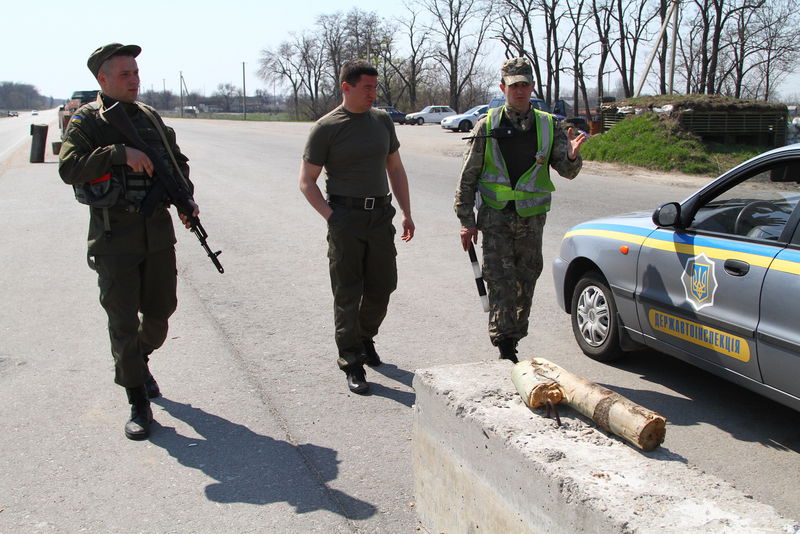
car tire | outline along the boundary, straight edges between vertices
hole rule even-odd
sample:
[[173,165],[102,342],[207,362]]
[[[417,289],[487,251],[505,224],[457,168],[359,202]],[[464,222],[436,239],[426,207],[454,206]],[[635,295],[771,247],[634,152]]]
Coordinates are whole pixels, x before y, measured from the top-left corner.
[[423,125],[424,123],[425,122],[423,117],[420,117],[416,119],[416,124],[419,125]]
[[574,288],[571,304],[572,330],[576,340],[584,354],[597,361],[606,362],[617,360],[624,354],[620,347],[619,341],[619,328],[616,304],[607,282],[600,273],[592,270],[583,275]]
[[472,125],[470,121],[466,120],[462,120],[459,124],[458,129],[462,132],[468,132],[472,129]]

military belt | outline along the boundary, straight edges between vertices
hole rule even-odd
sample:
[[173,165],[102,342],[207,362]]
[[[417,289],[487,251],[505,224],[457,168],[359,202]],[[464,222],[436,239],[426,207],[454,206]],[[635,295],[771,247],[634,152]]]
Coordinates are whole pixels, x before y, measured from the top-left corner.
[[347,207],[368,210],[372,210],[377,207],[382,207],[391,204],[392,194],[380,197],[368,197],[364,198],[333,195],[328,195],[328,200],[329,202]]

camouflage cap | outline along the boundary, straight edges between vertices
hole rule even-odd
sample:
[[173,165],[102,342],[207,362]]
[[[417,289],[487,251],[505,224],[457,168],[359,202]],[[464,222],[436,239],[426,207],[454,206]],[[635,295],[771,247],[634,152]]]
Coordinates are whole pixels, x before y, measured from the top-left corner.
[[503,83],[507,86],[521,82],[533,83],[532,68],[528,60],[523,57],[504,60],[500,70]]
[[137,58],[141,51],[141,47],[134,45],[123,45],[119,43],[110,43],[96,49],[90,56],[87,63],[89,69],[96,78],[103,63],[114,55],[130,55]]

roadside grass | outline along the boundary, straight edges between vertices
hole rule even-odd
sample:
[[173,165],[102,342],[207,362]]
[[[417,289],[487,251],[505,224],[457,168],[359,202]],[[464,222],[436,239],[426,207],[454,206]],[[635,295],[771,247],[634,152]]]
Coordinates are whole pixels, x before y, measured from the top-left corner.
[[660,171],[677,171],[689,174],[708,175],[715,176],[770,148],[744,145],[703,144],[698,137],[682,130],[675,119],[663,119],[654,114],[648,113],[624,119],[614,126],[606,133],[593,137],[582,146],[581,153],[584,159],[633,165]]

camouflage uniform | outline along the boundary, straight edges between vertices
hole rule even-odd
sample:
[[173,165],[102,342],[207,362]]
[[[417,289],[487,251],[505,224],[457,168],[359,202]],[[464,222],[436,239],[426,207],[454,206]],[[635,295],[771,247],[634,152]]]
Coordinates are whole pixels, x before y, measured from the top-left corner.
[[[530,310],[536,282],[543,269],[542,248],[542,237],[547,213],[524,217],[519,215],[515,209],[515,201],[509,201],[505,210],[494,209],[482,202],[478,209],[477,222],[475,215],[475,202],[479,180],[483,171],[487,138],[475,137],[470,142],[465,156],[459,185],[455,196],[454,209],[463,227],[476,228],[483,233],[483,277],[487,284],[490,305],[489,332],[491,342],[496,346],[505,339],[516,341],[527,335]],[[576,177],[583,163],[579,155],[574,161],[568,159],[569,143],[564,126],[558,123],[555,128],[553,146],[549,163],[561,176],[570,179]],[[533,109],[523,113],[506,106],[504,112],[515,129],[526,133],[536,126]],[[485,133],[487,119],[483,118],[477,123],[472,132],[473,136]],[[536,152],[536,147],[531,145],[532,154]]]

